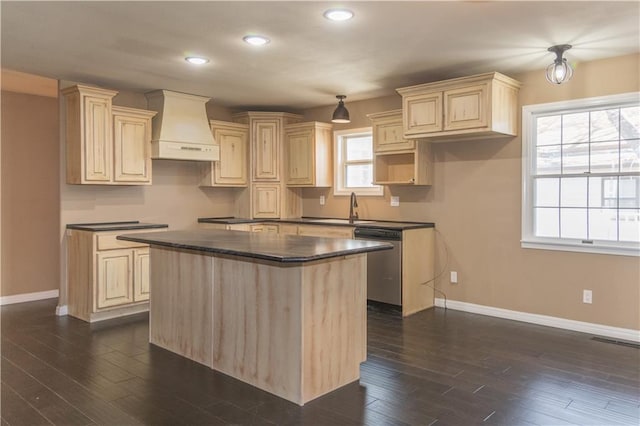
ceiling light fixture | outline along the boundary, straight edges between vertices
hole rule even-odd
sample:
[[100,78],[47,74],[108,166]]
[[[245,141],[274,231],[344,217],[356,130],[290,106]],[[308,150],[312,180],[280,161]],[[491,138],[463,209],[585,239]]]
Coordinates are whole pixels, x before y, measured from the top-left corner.
[[209,62],[209,59],[202,57],[190,56],[192,57],[186,57],[185,60],[190,63],[196,65],[201,65],[205,64]]
[[326,19],[333,21],[345,21],[353,18],[354,14],[352,11],[345,9],[330,9],[325,11],[323,15]]
[[546,78],[550,83],[557,84],[562,84],[570,80],[573,74],[573,70],[570,64],[568,63],[566,58],[563,58],[563,53],[573,47],[567,43],[562,45],[556,45],[549,48],[547,50],[556,54],[556,58],[553,63],[548,66],[546,70]]
[[336,95],[336,98],[340,100],[337,107],[333,113],[331,122],[335,123],[350,123],[350,118],[349,113],[345,106],[343,100],[347,97],[344,95]]
[[257,35],[248,35],[242,38],[244,39],[242,40],[249,44],[255,46],[261,46],[269,43],[270,42],[269,38],[263,36]]

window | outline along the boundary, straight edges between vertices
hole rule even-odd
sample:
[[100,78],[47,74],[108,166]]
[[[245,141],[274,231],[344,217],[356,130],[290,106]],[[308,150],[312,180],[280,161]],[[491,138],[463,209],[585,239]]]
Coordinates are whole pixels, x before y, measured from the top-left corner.
[[361,129],[353,129],[334,132],[335,140],[335,170],[336,176],[334,190],[334,195],[349,195],[352,191],[359,195],[375,195],[379,196],[383,195],[383,186],[373,185],[373,151],[372,132],[371,128],[363,128]]
[[561,250],[632,255],[640,256],[640,93],[627,94],[528,106],[523,107],[523,191],[522,246],[528,248],[541,248]]

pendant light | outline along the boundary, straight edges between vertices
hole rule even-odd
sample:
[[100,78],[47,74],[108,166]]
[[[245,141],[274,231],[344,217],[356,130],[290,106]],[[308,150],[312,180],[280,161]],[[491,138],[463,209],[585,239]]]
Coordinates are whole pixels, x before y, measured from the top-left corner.
[[345,106],[343,100],[347,97],[344,95],[336,95],[336,97],[339,101],[338,105],[333,114],[331,122],[335,123],[350,123],[349,113]]
[[573,46],[566,44],[561,45],[556,45],[549,48],[547,50],[556,54],[556,58],[553,63],[548,66],[546,70],[546,77],[549,82],[555,84],[562,84],[569,81],[573,74],[573,70],[570,64],[568,63],[566,58],[563,58],[563,53],[571,48]]

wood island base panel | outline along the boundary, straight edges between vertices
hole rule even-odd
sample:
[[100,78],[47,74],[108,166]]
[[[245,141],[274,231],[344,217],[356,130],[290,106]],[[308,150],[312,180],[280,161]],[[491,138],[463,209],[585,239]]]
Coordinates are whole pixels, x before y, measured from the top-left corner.
[[282,263],[242,257],[151,246],[151,281],[150,342],[300,405],[360,378],[360,363],[366,361],[366,253],[299,263]]

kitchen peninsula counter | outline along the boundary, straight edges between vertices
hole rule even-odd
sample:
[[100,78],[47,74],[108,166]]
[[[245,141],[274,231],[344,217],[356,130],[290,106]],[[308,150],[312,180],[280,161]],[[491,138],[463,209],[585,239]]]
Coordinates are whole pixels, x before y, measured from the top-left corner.
[[300,405],[360,378],[360,363],[366,360],[366,252],[390,248],[390,244],[367,241],[213,230],[123,234],[118,239],[151,244],[151,265],[150,342]]

